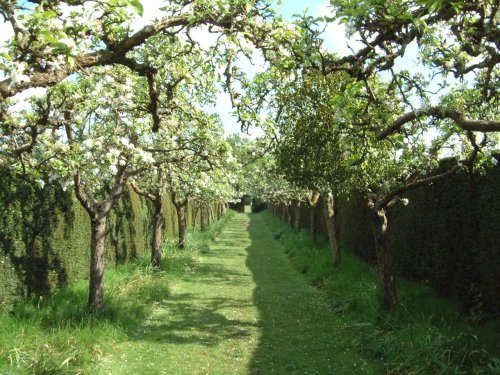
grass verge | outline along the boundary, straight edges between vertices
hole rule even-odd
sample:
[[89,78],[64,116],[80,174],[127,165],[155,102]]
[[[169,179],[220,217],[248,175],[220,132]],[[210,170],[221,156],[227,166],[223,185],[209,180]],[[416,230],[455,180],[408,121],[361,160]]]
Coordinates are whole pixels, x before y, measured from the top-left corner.
[[376,269],[370,265],[344,251],[341,266],[332,267],[328,244],[324,239],[320,239],[315,243],[310,240],[309,233],[305,231],[298,233],[267,213],[268,219],[277,240],[281,242],[290,260],[309,282],[325,294],[332,312],[342,318],[352,334],[352,344],[360,351],[383,362],[388,374],[500,374],[500,319],[495,320],[479,326],[468,318],[460,315],[458,306],[451,301],[441,298],[428,286],[401,278],[397,280],[398,293],[400,304],[394,313],[386,313],[380,309],[378,301],[378,275]]
[[161,269],[152,269],[148,259],[144,258],[106,271],[105,281],[106,301],[105,309],[100,314],[91,314],[86,307],[88,288],[88,281],[78,282],[56,292],[48,298],[28,299],[19,304],[13,313],[4,313],[0,315],[0,374],[88,374],[93,363],[120,343],[128,339],[142,322],[151,314],[156,304],[168,298],[172,283],[195,269],[196,259],[204,252],[208,251],[208,244],[220,234],[232,213],[230,211],[226,217],[210,226],[206,232],[188,232],[186,249],[180,250],[176,247],[177,239],[167,239],[164,248],[164,260]]

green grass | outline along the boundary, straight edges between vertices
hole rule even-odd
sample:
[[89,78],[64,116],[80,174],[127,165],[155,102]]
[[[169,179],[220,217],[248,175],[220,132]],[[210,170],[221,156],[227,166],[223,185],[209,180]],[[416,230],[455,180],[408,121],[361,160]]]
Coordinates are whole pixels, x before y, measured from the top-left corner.
[[331,266],[331,260],[328,245],[323,238],[313,244],[307,232],[298,233],[276,219],[265,213],[271,229],[296,268],[308,281],[325,295],[331,310],[349,330],[352,337],[352,346],[372,358],[376,358],[384,364],[385,372],[391,374],[500,374],[500,320],[491,321],[483,325],[476,325],[472,316],[468,318],[460,315],[458,305],[452,301],[441,298],[428,286],[400,278],[397,282],[398,294],[400,302],[396,311],[390,314],[380,310],[378,300],[378,275],[375,268],[344,251],[341,265],[335,268]]
[[156,306],[153,312],[127,341],[123,341],[99,362],[95,372],[105,374],[235,374],[244,373],[259,339],[258,311],[252,301],[252,292],[255,286],[251,273],[245,265],[246,248],[250,245],[248,234],[245,230],[246,215],[239,214],[227,224],[222,234],[215,228],[210,237],[217,240],[208,247],[204,246],[199,257],[192,262],[178,257],[175,269],[182,271],[177,274],[171,289],[171,295]]
[[307,233],[296,233],[266,213],[253,214],[236,214],[230,219],[215,224],[205,233],[190,233],[187,250],[176,249],[176,239],[167,240],[163,267],[152,271],[146,258],[106,272],[106,309],[95,317],[86,310],[87,282],[78,283],[60,291],[46,300],[29,300],[18,306],[15,314],[0,315],[0,374],[256,374],[498,374],[498,320],[479,327],[458,314],[457,306],[436,296],[428,286],[398,279],[400,306],[392,315],[380,311],[377,296],[377,274],[373,267],[344,253],[343,262],[337,269],[331,266],[326,240],[311,243]]
[[104,311],[96,315],[89,313],[86,305],[88,289],[87,281],[78,282],[58,291],[47,299],[28,299],[17,306],[14,314],[3,313],[0,317],[0,374],[95,374],[94,365],[103,356],[122,342],[126,342],[152,313],[157,305],[169,298],[172,289],[179,278],[184,277],[194,270],[196,261],[202,253],[207,251],[208,245],[222,230],[227,220],[223,220],[211,226],[206,233],[188,232],[188,247],[181,251],[176,248],[177,238],[167,239],[164,249],[164,261],[161,269],[152,269],[149,264],[149,259],[144,258],[106,271],[105,280],[106,305]]
[[329,299],[322,291],[310,285],[287,258],[288,248],[294,246],[293,240],[280,223],[274,220],[266,213],[250,214],[249,234],[252,241],[248,251],[247,264],[253,274],[257,286],[254,292],[254,301],[260,312],[261,337],[249,367],[249,374],[384,374],[382,362],[376,358],[367,355],[353,345],[354,337],[352,327],[342,316],[335,313]]

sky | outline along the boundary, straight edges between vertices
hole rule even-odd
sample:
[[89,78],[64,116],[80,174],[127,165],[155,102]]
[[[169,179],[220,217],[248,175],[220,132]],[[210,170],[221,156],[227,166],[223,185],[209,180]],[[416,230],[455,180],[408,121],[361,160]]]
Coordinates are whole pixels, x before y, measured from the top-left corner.
[[[329,14],[329,0],[283,0],[279,6],[275,1],[275,9],[282,14],[283,18],[288,21],[293,21],[293,14],[303,14],[305,11],[312,16],[323,16]],[[228,93],[220,93],[217,99],[215,108],[209,108],[208,110],[219,114],[223,123],[226,134],[237,133],[241,131],[240,126],[237,122],[236,117],[232,115],[232,109]],[[346,55],[350,52],[345,35],[345,26],[337,24],[331,24],[324,30],[325,47],[329,50],[337,52],[340,55]],[[138,29],[154,20],[158,13],[158,8],[162,6],[162,3],[155,0],[141,0],[144,7],[144,14],[142,18],[136,20],[133,25]],[[253,59],[253,65],[248,61],[240,61],[240,67],[246,73],[252,75],[262,69],[263,58],[256,53]],[[194,33],[197,40],[202,42],[206,39],[206,43],[210,44],[210,41],[215,39],[212,34],[202,32]],[[256,128],[250,128],[249,135],[253,137],[263,134],[263,130]],[[351,41],[351,46],[355,48],[359,45],[355,41]]]
[[[282,14],[283,18],[288,21],[293,21],[294,15],[306,12],[310,15],[318,17],[327,15],[331,15],[329,0],[282,0],[279,6],[276,0],[274,2],[275,9]],[[356,50],[363,45],[354,38],[348,39],[346,35],[346,27],[342,24],[334,23],[330,23],[325,29],[322,35],[325,47],[328,51],[335,52],[340,56],[344,56],[352,53],[351,48]],[[223,123],[226,134],[237,133],[241,131],[240,126],[237,122],[236,117],[231,114],[232,110],[229,95],[224,92],[218,95],[216,107],[212,110],[220,115]],[[136,21],[136,27],[138,28],[147,24],[157,16],[161,2],[154,0],[142,0],[145,10],[144,15],[141,19]],[[407,50],[403,59],[396,59],[395,70],[408,69],[408,67],[417,65],[417,49],[415,45],[410,45]],[[241,66],[242,70],[251,75],[262,69],[263,58],[256,53],[253,59],[254,65],[247,61],[241,61]],[[263,130],[256,128],[251,128],[248,134],[252,137],[258,136],[263,134]],[[201,41],[205,38],[213,39],[212,34],[200,32],[196,35]]]
[[[307,13],[313,16],[323,16],[329,14],[329,0],[282,0],[281,5],[277,5],[277,0],[275,3],[276,10],[282,14],[285,20],[292,21],[294,14],[303,14],[307,9]],[[344,25],[332,23],[326,27],[323,35],[324,41],[324,46],[329,50],[337,53],[342,56],[350,53]],[[216,101],[218,105],[210,110],[216,112],[221,116],[226,135],[240,131],[240,127],[235,117],[231,115],[232,110],[228,94],[220,93]],[[165,3],[155,0],[141,0],[144,7],[144,14],[133,21],[133,28],[137,30],[146,25],[151,23],[161,12],[157,9]],[[263,58],[256,53],[253,60],[254,66],[247,61],[242,61],[241,66],[242,70],[251,75],[262,69]],[[195,34],[198,41],[210,44],[214,39],[214,35],[199,29]],[[0,23],[0,43],[10,38],[12,34],[9,25]],[[416,53],[410,49],[407,53],[404,61],[400,62],[401,66],[416,62]],[[20,101],[33,93],[43,93],[44,90],[36,89],[31,89],[25,91],[18,97]],[[250,135],[254,137],[263,133],[260,129],[250,129]],[[360,44],[354,40],[350,39],[349,45],[356,50]]]

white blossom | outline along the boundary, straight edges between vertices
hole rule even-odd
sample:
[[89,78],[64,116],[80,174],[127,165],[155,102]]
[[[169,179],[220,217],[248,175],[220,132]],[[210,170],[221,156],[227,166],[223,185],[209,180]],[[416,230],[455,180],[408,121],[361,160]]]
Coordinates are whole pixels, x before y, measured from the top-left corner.
[[87,139],[83,141],[82,144],[84,146],[87,148],[92,148],[92,147],[94,143],[92,139]]
[[65,45],[67,47],[71,49],[76,47],[75,41],[72,39],[67,37],[59,40],[60,43]]
[[120,139],[119,139],[123,146],[124,145],[126,147],[128,147],[130,143],[129,139],[126,137],[120,137]]

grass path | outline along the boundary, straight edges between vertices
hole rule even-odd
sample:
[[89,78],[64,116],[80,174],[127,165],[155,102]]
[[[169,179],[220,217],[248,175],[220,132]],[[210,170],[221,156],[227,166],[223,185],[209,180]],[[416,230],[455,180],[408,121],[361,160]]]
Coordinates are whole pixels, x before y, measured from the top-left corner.
[[158,304],[153,314],[130,340],[117,345],[112,355],[102,358],[96,372],[103,374],[298,374],[379,374],[383,372],[377,363],[367,363],[363,357],[351,348],[352,332],[346,332],[347,328],[331,310],[321,294],[307,284],[286,258],[279,242],[273,239],[273,228],[258,214],[237,214],[230,222],[209,252],[201,257],[194,270],[175,282],[171,294]]

